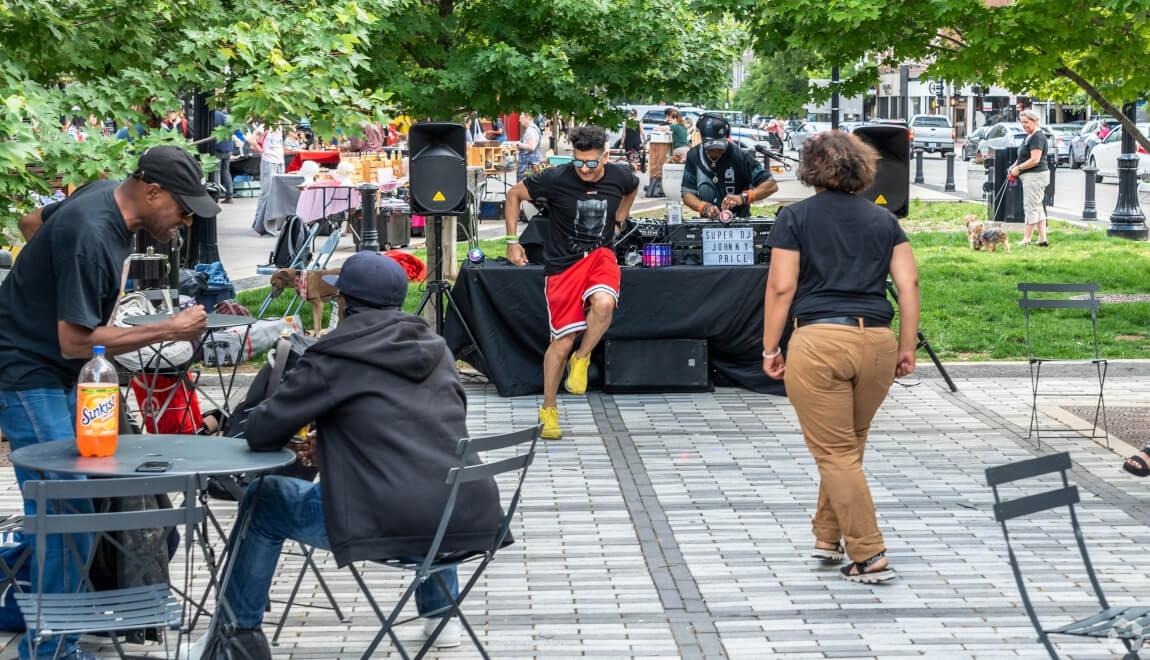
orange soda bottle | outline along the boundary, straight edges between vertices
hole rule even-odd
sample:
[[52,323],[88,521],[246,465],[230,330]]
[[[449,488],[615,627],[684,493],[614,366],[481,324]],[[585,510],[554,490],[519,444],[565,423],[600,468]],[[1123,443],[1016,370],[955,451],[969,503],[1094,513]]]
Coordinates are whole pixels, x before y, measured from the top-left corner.
[[105,346],[94,346],[93,357],[82,368],[77,387],[77,413],[75,433],[77,448],[82,457],[104,457],[114,455],[118,443],[119,398],[118,379],[116,369],[105,357]]

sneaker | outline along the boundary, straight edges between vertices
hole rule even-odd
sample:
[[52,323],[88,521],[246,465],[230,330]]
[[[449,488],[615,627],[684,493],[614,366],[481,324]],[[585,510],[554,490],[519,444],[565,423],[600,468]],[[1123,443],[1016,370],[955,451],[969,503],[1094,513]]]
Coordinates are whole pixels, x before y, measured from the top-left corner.
[[568,371],[567,378],[565,382],[565,388],[569,393],[578,395],[585,394],[587,389],[588,371],[590,360],[590,356],[583,358],[579,358],[574,352],[570,358],[568,365]]
[[[462,626],[460,622],[457,618],[452,618],[445,625],[433,644],[434,648],[451,648],[461,645]],[[424,625],[423,633],[425,639],[431,635],[440,622],[440,618],[433,618],[427,620]]]
[[1037,243],[1037,247],[1049,248],[1050,246],[1048,242],[1046,241],[1041,241]]
[[99,657],[77,646],[73,651],[61,656],[61,660],[98,660]]
[[182,648],[177,656],[179,660],[211,660],[227,658],[242,658],[248,660],[272,660],[269,642],[260,627],[246,629],[238,629],[229,634],[225,633],[214,638],[205,635],[189,646]]
[[1029,240],[1023,240],[1018,243],[1019,246],[1029,246],[1033,243]]
[[559,424],[559,415],[557,407],[541,407],[539,411],[539,421],[543,426],[541,434],[541,438],[549,440],[556,440],[561,439],[562,433]]

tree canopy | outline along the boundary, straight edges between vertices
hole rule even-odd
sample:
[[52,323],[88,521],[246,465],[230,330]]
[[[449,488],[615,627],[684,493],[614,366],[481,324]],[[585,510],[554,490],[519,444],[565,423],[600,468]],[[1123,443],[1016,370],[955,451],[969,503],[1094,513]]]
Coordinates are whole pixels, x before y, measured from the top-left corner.
[[138,148],[173,136],[155,133],[133,144],[93,135],[81,145],[60,130],[63,121],[75,114],[134,124],[173,108],[195,90],[209,94],[211,107],[228,109],[235,121],[307,118],[323,137],[399,110],[417,118],[452,119],[471,109],[487,116],[521,110],[590,118],[611,114],[616,105],[636,96],[691,97],[726,85],[738,38],[728,21],[713,21],[696,13],[692,4],[668,0],[205,0],[0,0],[0,169],[0,231],[29,206],[27,192],[46,189],[46,181],[56,179],[75,184],[128,172]]
[[[1045,93],[1057,100],[1070,101],[1077,87],[1111,115],[1121,119],[1121,105],[1138,100],[1150,86],[1150,68],[1142,65],[1150,46],[1150,0],[1019,0],[1005,7],[988,8],[982,0],[789,0],[785,2],[760,2],[753,0],[719,0],[721,7],[747,16],[755,42],[755,51],[764,56],[807,50],[826,63],[847,66],[866,63],[843,77],[841,92],[850,96],[873,86],[879,65],[894,66],[908,61],[928,63],[927,75],[957,83],[997,83],[1020,92]],[[1123,118],[1123,125],[1149,150],[1150,142]]]

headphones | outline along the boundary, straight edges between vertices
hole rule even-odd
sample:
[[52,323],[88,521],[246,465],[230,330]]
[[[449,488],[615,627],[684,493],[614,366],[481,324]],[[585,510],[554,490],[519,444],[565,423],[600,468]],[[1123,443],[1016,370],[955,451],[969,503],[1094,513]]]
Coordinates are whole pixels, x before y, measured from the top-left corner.
[[728,139],[731,135],[731,129],[729,121],[721,115],[710,113],[705,113],[698,118],[696,124],[696,128],[704,139]]

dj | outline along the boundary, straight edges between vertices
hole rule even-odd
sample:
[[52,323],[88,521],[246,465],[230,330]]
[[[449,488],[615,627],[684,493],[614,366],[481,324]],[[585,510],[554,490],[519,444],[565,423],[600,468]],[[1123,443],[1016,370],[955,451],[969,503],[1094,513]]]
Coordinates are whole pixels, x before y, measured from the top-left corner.
[[703,142],[688,152],[682,182],[682,202],[688,207],[696,211],[702,218],[721,219],[723,210],[732,212],[725,219],[733,217],[745,218],[750,216],[752,203],[764,199],[778,191],[778,186],[764,166],[750,153],[730,141],[731,127],[725,119],[718,115],[708,113],[701,116],[695,124]]
[[[509,190],[505,210],[508,261],[521,266],[527,263],[526,255],[515,235],[522,202],[530,200],[549,211],[550,227],[544,246],[545,293],[548,309],[550,344],[544,356],[544,396],[538,419],[543,425],[542,438],[561,439],[557,398],[560,379],[567,364],[566,390],[573,394],[585,394],[591,353],[609,327],[619,296],[621,274],[611,244],[617,226],[626,221],[640,182],[630,167],[607,162],[607,133],[600,127],[581,126],[570,133],[575,158],[568,164],[548,169],[527,178]],[[575,344],[577,333],[584,333],[577,350]]]

